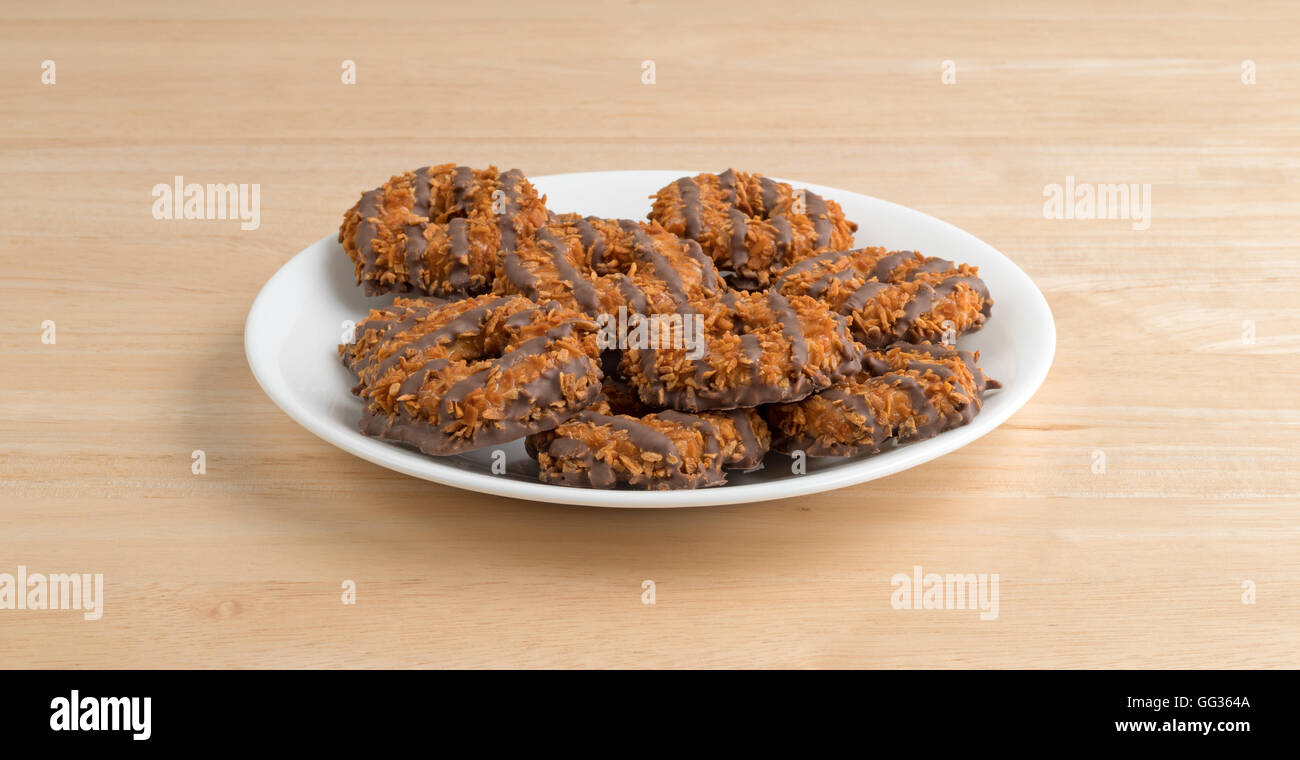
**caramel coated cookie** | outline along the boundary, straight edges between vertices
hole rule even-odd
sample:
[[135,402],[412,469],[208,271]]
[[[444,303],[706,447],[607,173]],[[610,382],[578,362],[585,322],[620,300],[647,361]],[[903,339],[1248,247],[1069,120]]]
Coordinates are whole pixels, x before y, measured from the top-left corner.
[[671,313],[689,304],[715,299],[725,290],[725,284],[712,262],[694,241],[682,240],[656,224],[561,214],[514,250],[504,252],[495,283],[496,293],[519,293],[539,302],[553,300],[593,316],[617,313],[620,307],[633,314]]
[[788,296],[806,295],[827,303],[833,310],[848,317],[855,337],[869,348],[881,348],[897,341],[954,343],[958,336],[980,329],[990,314],[993,301],[976,267],[908,251],[891,252],[878,247],[823,253],[790,266],[776,279],[774,287]]
[[765,410],[774,435],[773,449],[786,453],[800,450],[811,456],[843,456],[878,453],[886,443],[904,444],[932,437],[939,433],[969,423],[980,410],[985,389],[1000,387],[977,367],[977,355],[939,345],[900,343],[885,350],[869,353],[865,359],[865,371],[858,376],[793,404],[772,405]]
[[789,265],[822,251],[851,248],[857,224],[845,219],[841,206],[816,194],[758,175],[729,169],[721,174],[707,173],[680,179],[658,191],[649,217],[674,234],[697,242],[721,269],[731,272],[730,286],[748,291],[767,288],[775,274]]
[[534,444],[543,483],[610,489],[620,484],[651,490],[688,489],[725,484],[718,432],[712,425],[701,417],[668,411],[639,417],[583,411]]
[[862,347],[850,337],[843,318],[808,296],[787,297],[778,292],[742,293],[731,291],[714,302],[694,308],[691,321],[703,326],[694,330],[695,345],[676,347],[629,348],[624,351],[621,367],[624,375],[646,404],[688,411],[723,410],[797,400],[860,371]]
[[444,305],[400,298],[390,309],[375,310],[357,326],[354,342],[339,347],[344,362],[359,378],[354,392],[367,403],[360,427],[362,434],[410,444],[425,453],[440,456],[505,442],[555,427],[594,401],[600,392],[601,373],[592,320],[554,303],[540,306],[522,297],[485,295]]
[[726,483],[724,469],[752,469],[760,465],[771,441],[764,421],[752,410],[691,414],[670,410],[641,415],[613,414],[607,401],[600,399],[554,430],[529,436],[525,447],[538,462],[542,482],[584,487],[611,488],[621,485],[653,490],[711,487]]
[[490,289],[503,251],[513,251],[521,239],[530,239],[549,217],[543,200],[519,170],[500,172],[494,166],[482,171],[448,163],[399,174],[380,187],[367,192],[345,215],[338,239],[353,262],[358,282],[369,296],[390,292],[459,297],[483,293]]

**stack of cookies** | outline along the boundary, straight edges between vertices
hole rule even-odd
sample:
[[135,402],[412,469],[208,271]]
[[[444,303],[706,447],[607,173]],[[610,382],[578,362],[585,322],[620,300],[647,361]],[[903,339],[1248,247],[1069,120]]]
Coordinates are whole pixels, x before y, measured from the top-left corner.
[[728,471],[760,468],[770,451],[811,456],[861,456],[932,436],[969,422],[981,407],[984,390],[998,386],[976,366],[977,356],[954,347],[957,336],[979,330],[993,303],[975,267],[907,251],[852,247],[856,226],[835,202],[756,174],[732,171],[681,178],[657,192],[647,221],[604,219],[552,212],[521,172],[445,165],[409,171],[366,193],[346,215],[338,236],[367,295],[401,294],[390,307],[373,309],[339,353],[358,381],[352,390],[365,402],[361,433],[410,445],[431,456],[444,456],[524,438],[544,482],[570,486],[675,489],[722,485]]

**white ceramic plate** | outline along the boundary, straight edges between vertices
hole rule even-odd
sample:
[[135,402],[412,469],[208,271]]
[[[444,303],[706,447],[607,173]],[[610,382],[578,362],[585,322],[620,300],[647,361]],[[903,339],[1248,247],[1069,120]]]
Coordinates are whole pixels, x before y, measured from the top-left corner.
[[[758,472],[728,475],[727,486],[674,492],[606,491],[541,484],[536,478],[537,469],[519,441],[503,447],[507,454],[506,474],[492,475],[490,448],[444,458],[432,458],[395,444],[361,436],[357,429],[362,403],[348,391],[353,381],[335,353],[348,321],[359,321],[372,307],[390,302],[393,296],[366,298],[355,282],[352,266],[332,232],[296,255],[267,282],[252,305],[246,325],[245,344],[249,365],[264,391],[288,415],[319,437],[361,458],[396,471],[435,482],[489,494],[549,502],[618,507],[679,507],[749,502],[792,497],[862,483],[914,467],[966,445],[997,427],[1028,401],[1046,377],[1055,351],[1055,327],[1047,302],[1028,276],[1003,254],[968,233],[918,211],[856,193],[795,181],[790,182],[840,202],[848,218],[860,223],[855,243],[913,250],[977,265],[995,300],[991,318],[980,332],[961,338],[960,348],[981,351],[981,366],[1004,387],[987,395],[983,411],[967,426],[871,457],[808,459],[807,474],[792,475],[789,459],[773,453]],[[543,176],[531,179],[553,211],[642,220],[650,208],[648,197],[665,184],[695,171],[624,171]]]

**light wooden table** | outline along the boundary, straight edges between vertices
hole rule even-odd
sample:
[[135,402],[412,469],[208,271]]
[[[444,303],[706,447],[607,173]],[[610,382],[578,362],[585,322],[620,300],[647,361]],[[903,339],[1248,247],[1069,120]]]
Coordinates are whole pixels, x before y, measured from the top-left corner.
[[[0,667],[670,666],[1107,667],[1300,666],[1300,433],[1297,239],[1300,235],[1300,8],[1288,2],[1160,3],[812,3],[612,3],[328,4],[309,11],[266,1],[196,10],[170,2],[7,7],[0,25],[0,246],[3,250],[0,571],[104,573],[104,618],[90,623],[75,612],[0,610]],[[260,285],[297,250],[331,230],[358,194],[397,171],[443,160],[517,167],[532,175],[583,170],[733,166],[855,190],[915,207],[965,228],[1013,257],[1044,290],[1056,316],[1060,344],[1053,372],[1034,400],[998,431],[941,460],[871,484],[798,500],[675,512],[584,509],[488,498],[397,475],[334,449],[288,419],[258,389],[243,358],[243,320]],[[155,221],[150,188],[178,175],[200,182],[261,183],[261,228],[246,232],[230,221]],[[893,610],[890,577],[918,565],[927,571],[1000,574],[1000,617],[983,623],[975,612]],[[1069,176],[1080,182],[1151,184],[1152,225],[1043,218],[1043,188]],[[342,580],[357,582],[357,605],[340,603]],[[341,84],[343,60],[356,61],[357,84]],[[645,579],[657,582],[657,604],[641,604]],[[206,475],[191,474],[193,450],[206,452]],[[54,320],[57,343],[42,344],[42,321]],[[55,85],[41,84],[43,60],[55,62]],[[642,85],[643,60],[655,61],[655,85]],[[943,60],[955,63],[956,83],[941,83]],[[1245,60],[1254,61],[1256,84],[1242,82]],[[1254,583],[1256,604],[1243,604],[1244,582]]]

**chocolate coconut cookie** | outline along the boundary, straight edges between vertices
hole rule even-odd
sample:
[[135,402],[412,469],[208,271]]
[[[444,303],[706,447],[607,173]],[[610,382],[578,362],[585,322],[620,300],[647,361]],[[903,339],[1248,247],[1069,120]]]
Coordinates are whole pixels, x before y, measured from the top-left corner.
[[489,291],[503,251],[513,251],[520,239],[529,239],[549,218],[543,200],[519,170],[499,171],[493,166],[481,171],[453,164],[444,164],[399,174],[380,187],[366,192],[346,214],[338,238],[354,264],[357,279],[369,296],[390,292],[460,297]]
[[621,308],[632,314],[672,313],[682,306],[717,298],[726,288],[712,261],[702,253],[697,242],[679,239],[655,224],[561,214],[513,250],[503,252],[495,281],[495,292],[521,294],[539,302],[554,300],[590,315],[615,314]]
[[854,336],[869,348],[879,348],[901,340],[916,342],[954,342],[958,336],[980,329],[989,315],[993,302],[975,267],[908,251],[890,252],[883,248],[864,248],[849,251],[827,252],[792,265],[776,279],[774,287],[787,296],[806,295],[827,303],[835,311],[848,317]]
[[542,482],[594,488],[611,488],[620,484],[651,490],[710,487],[726,483],[724,469],[750,470],[760,466],[771,442],[764,420],[752,410],[691,414],[669,410],[640,415],[614,414],[605,399],[598,399],[595,403],[555,429],[528,437],[525,448],[538,461]]
[[843,456],[878,453],[886,443],[904,444],[929,438],[942,432],[969,423],[981,408],[985,389],[1000,387],[977,367],[977,355],[941,346],[900,343],[885,350],[868,353],[864,361],[866,368],[862,374],[794,404],[773,405],[765,410],[774,435],[774,449],[786,453],[800,450],[811,456]]
[[704,174],[683,178],[657,191],[649,218],[674,234],[697,242],[719,267],[731,273],[730,286],[748,291],[768,287],[774,275],[790,264],[822,251],[847,249],[852,246],[856,223],[846,220],[839,205],[816,194],[759,175],[728,170],[720,174]]
[[622,372],[646,404],[689,411],[732,409],[797,400],[860,371],[861,346],[849,336],[843,318],[809,296],[786,297],[777,292],[741,293],[732,291],[713,303],[693,309],[703,327],[700,344],[692,347],[629,348],[623,353]]
[[363,434],[409,444],[428,454],[440,456],[505,442],[555,427],[591,403],[599,395],[601,374],[592,320],[553,303],[540,306],[522,297],[485,295],[446,305],[399,299],[392,309],[376,310],[357,326],[356,341],[339,347],[344,362],[359,378],[354,392],[367,403],[360,427]]
[[719,431],[703,417],[668,411],[638,417],[613,415],[587,410],[535,440],[532,446],[536,453],[542,482],[596,488],[612,488],[619,484],[650,490],[664,490],[715,486],[725,483]]

